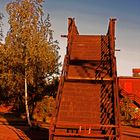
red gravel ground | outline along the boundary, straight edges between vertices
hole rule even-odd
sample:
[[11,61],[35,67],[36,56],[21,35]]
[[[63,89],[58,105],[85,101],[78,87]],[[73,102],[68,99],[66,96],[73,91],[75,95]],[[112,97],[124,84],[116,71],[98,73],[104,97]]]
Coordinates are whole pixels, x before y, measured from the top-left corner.
[[9,125],[2,125],[1,123],[0,128],[0,140],[46,140],[50,139],[48,137],[48,130],[46,129],[42,130],[44,129],[33,129],[29,130],[27,127],[23,126],[18,126],[14,127]]
[[0,125],[0,140],[11,140],[9,139],[14,140],[19,140],[19,138],[15,132],[14,130],[15,130],[13,127],[5,125]]
[[0,140],[48,140],[49,138],[49,133],[48,126],[45,124],[40,124],[39,122],[40,127],[35,127],[31,129],[27,124],[28,123],[24,121],[15,116],[15,114],[10,112],[11,107],[1,106],[0,107]]
[[[9,113],[9,110],[4,107],[0,108],[0,140],[49,140],[49,129],[48,131],[49,126],[46,124],[44,124],[38,123],[40,127],[35,127],[31,129],[30,130],[26,122],[16,117],[15,114],[11,113]],[[122,140],[140,140],[140,128],[126,127],[123,126],[122,129]]]

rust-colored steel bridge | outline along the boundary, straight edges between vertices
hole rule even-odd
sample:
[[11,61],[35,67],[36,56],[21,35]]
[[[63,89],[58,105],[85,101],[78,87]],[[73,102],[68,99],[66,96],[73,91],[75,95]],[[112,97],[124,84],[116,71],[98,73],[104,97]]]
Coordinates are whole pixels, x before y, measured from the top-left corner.
[[77,28],[75,24],[75,20],[69,17],[68,22],[68,26],[67,45],[67,52],[65,57],[61,76],[57,95],[56,104],[56,111],[54,116],[52,120],[52,124],[50,128],[50,140],[90,140],[94,139],[107,140],[120,140],[120,132],[119,103],[118,88],[116,68],[115,47],[115,19],[110,19],[109,24],[108,31],[106,35],[79,35]]

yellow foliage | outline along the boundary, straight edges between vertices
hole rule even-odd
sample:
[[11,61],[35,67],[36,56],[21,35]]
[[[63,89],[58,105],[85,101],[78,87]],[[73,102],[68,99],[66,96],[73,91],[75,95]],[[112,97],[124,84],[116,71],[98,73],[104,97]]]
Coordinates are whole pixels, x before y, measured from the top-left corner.
[[2,75],[10,73],[9,79],[3,78],[3,83],[5,83],[4,88],[6,88],[7,86],[8,91],[7,92],[11,94],[15,94],[15,97],[19,96],[17,95],[23,96],[24,90],[24,79],[26,75],[27,80],[27,84],[31,87],[30,92],[34,91],[37,95],[38,91],[38,85],[42,84],[46,79],[47,78],[58,72],[58,65],[59,67],[58,60],[58,49],[57,45],[52,39],[52,30],[49,23],[49,19],[47,19],[43,20],[43,18],[42,0],[33,0],[35,1],[27,0],[22,0],[20,1],[12,2],[7,5],[7,12],[9,15],[9,21],[10,29],[5,39],[5,48],[3,52],[5,54],[1,56],[2,61],[4,62],[2,67],[3,67]]

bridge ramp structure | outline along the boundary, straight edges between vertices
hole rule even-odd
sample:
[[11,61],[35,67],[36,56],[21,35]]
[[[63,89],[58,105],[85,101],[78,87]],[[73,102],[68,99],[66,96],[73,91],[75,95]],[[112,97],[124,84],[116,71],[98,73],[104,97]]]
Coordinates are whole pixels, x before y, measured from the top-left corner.
[[67,52],[65,56],[63,66],[62,73],[60,79],[58,91],[56,101],[56,111],[52,119],[52,123],[50,129],[50,140],[90,140],[94,139],[99,140],[116,140],[120,139],[120,130],[119,107],[118,88],[116,67],[115,48],[115,19],[110,19],[109,24],[108,31],[106,35],[80,35],[75,24],[75,20],[72,18],[68,18],[68,26],[67,45]]

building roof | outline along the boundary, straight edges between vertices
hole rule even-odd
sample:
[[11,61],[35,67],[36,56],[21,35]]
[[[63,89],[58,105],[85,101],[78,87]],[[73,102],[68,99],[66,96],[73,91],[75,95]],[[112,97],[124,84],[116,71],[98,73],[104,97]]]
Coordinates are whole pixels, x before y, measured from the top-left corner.
[[120,76],[117,78],[122,79],[140,79],[140,76],[134,76],[136,77],[130,76]]

